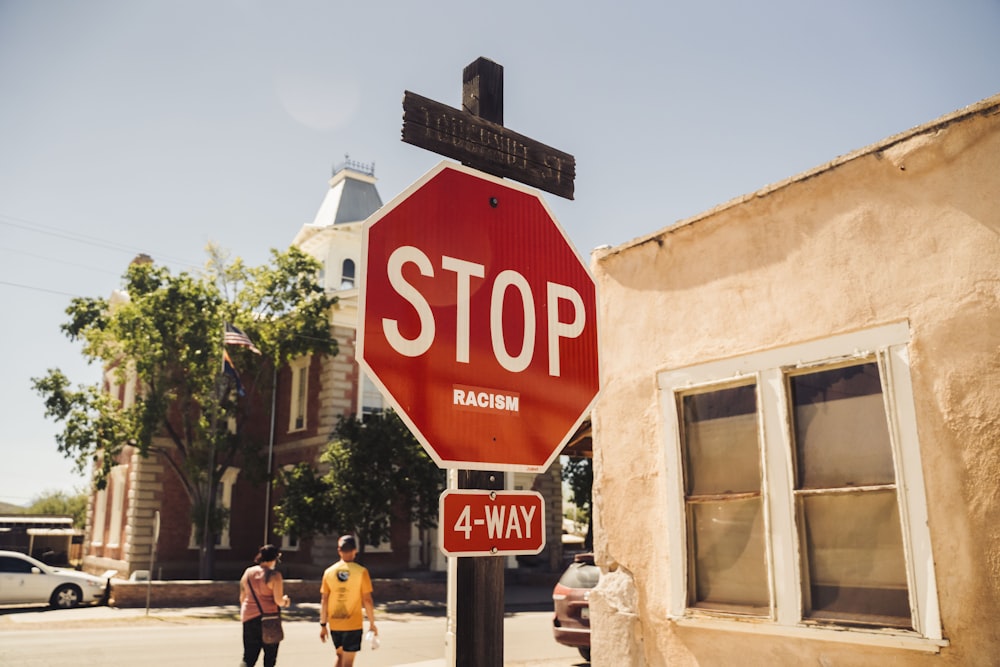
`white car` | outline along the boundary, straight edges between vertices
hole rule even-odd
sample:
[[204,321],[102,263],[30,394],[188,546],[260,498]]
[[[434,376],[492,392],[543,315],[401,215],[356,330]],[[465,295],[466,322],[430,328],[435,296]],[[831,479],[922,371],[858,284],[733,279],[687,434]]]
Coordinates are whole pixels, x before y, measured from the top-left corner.
[[105,601],[108,593],[110,580],[74,570],[52,567],[22,553],[9,551],[0,551],[0,605],[48,604],[55,608],[69,608],[84,604]]

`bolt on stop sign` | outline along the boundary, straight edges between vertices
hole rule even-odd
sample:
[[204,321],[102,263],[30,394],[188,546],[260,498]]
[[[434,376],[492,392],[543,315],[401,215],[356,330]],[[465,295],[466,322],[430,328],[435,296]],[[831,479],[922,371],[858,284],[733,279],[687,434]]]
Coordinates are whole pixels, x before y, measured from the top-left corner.
[[540,196],[534,190],[444,161],[368,219],[364,224],[357,359],[439,466],[449,468],[538,472],[547,468],[588,413],[599,390],[596,290],[592,277]]

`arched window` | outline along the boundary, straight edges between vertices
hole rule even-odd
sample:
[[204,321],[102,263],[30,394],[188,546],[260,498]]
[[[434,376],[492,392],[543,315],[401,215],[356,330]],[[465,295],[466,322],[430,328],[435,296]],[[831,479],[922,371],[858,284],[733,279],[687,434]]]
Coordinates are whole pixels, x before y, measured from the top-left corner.
[[353,289],[355,285],[355,262],[351,259],[345,259],[342,265],[342,277],[340,287],[340,289]]

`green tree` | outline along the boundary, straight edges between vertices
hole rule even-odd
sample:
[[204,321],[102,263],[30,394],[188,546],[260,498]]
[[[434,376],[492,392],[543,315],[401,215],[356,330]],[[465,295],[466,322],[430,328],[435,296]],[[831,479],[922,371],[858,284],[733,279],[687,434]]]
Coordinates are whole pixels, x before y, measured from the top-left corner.
[[592,494],[593,476],[592,460],[588,458],[569,458],[563,468],[563,478],[568,484],[570,491],[570,500],[579,508],[585,511],[588,519],[588,528],[584,543],[585,547],[589,549],[593,547],[593,529]]
[[62,491],[48,490],[33,498],[25,512],[29,514],[50,515],[68,515],[73,517],[73,524],[75,528],[81,529],[85,528],[87,507],[87,494],[82,492],[71,494]]
[[361,548],[389,539],[392,518],[416,523],[421,528],[435,527],[437,521],[439,497],[445,486],[445,474],[431,459],[395,413],[389,411],[368,415],[363,422],[352,417],[341,417],[329,444],[319,459],[328,471],[319,477],[310,465],[304,463],[281,475],[282,498],[275,508],[278,533],[307,537],[319,533],[354,533],[358,535]]
[[[205,272],[172,274],[148,261],[134,261],[124,276],[123,290],[111,299],[75,298],[67,309],[69,320],[61,329],[72,340],[82,342],[84,357],[116,372],[117,384],[137,387],[135,402],[126,406],[97,386],[71,387],[68,378],[56,368],[33,380],[35,390],[45,399],[46,415],[65,425],[57,437],[58,449],[84,471],[93,465],[96,487],[104,488],[109,473],[128,444],[134,446],[142,456],[158,454],[186,490],[201,546],[199,573],[203,579],[213,575],[215,540],[228,518],[218,502],[217,489],[226,468],[236,462],[259,474],[266,469],[264,440],[245,431],[251,411],[269,408],[273,370],[299,355],[309,353],[335,354],[338,346],[330,334],[329,311],[334,302],[317,282],[319,263],[294,247],[284,253],[273,251],[270,265],[248,267],[211,246]],[[258,355],[244,347],[230,346],[228,351],[244,382],[223,372],[223,327],[228,321],[247,333],[262,353]]]

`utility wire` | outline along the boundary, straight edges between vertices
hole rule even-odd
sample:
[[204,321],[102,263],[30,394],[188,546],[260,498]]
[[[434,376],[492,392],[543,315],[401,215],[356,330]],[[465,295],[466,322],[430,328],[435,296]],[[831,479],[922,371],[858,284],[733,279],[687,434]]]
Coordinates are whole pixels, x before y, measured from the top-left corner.
[[6,281],[0,279],[0,285],[4,285],[28,290],[48,293],[75,298],[79,297],[82,295],[55,290]]
[[[82,234],[76,232],[38,223],[6,214],[0,212],[0,224],[33,232],[47,235],[101,248],[117,251],[138,254],[148,252],[135,247]],[[159,255],[161,260],[189,267],[200,268],[201,264],[184,259],[163,255]]]
[[79,263],[62,260],[42,255],[4,246],[0,246],[0,251],[9,252],[18,256],[29,257],[45,261],[56,263],[63,266],[75,267],[108,275],[112,275],[121,278],[121,272],[112,271],[105,268],[99,268]]

